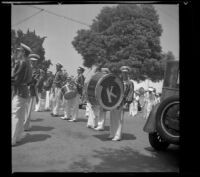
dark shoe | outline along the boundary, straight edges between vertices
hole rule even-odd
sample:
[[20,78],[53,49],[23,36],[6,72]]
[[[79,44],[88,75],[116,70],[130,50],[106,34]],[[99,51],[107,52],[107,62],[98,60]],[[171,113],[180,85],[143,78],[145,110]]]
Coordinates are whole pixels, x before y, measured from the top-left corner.
[[59,115],[51,113],[51,116],[54,117],[59,117]]
[[107,139],[113,139],[113,136],[108,136]]
[[88,125],[85,127],[89,128],[94,129],[92,126]]
[[26,131],[30,131],[31,129],[31,127],[28,128],[23,130]]

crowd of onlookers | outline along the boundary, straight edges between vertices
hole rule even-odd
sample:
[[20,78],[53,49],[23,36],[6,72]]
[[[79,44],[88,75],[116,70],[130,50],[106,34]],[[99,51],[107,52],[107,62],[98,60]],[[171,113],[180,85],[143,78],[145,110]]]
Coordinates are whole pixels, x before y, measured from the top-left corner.
[[148,118],[149,114],[152,109],[153,105],[155,105],[160,102],[161,93],[157,93],[155,88],[151,87],[148,88],[148,90],[146,90],[142,87],[138,88],[140,89],[134,91],[134,99],[132,103],[130,104],[129,109],[129,113],[131,116],[135,116],[138,112],[143,113],[139,115],[146,119]]

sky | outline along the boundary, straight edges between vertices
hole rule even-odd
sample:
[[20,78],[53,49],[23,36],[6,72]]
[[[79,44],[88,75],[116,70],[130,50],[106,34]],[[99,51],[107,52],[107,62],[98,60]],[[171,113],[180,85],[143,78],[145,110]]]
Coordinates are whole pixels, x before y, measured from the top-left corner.
[[[83,60],[81,55],[77,53],[72,44],[73,38],[77,35],[77,31],[83,29],[89,29],[88,25],[84,25],[73,21],[66,18],[56,16],[43,11],[32,17],[28,18],[39,11],[39,10],[28,5],[12,5],[11,16],[11,23],[12,29],[18,30],[19,29],[26,33],[28,29],[31,31],[35,30],[36,34],[42,37],[47,36],[44,42],[43,46],[45,50],[45,59],[51,59],[53,64],[50,68],[51,71],[55,72],[55,63],[61,63],[70,75],[76,75],[77,68],[83,64]],[[162,25],[163,31],[161,38],[160,37],[161,43],[162,51],[167,52],[172,51],[178,61],[179,59],[179,14],[178,16],[179,6],[177,5],[156,4],[155,7],[159,16],[159,23]],[[33,5],[35,6],[72,19],[77,20],[86,24],[91,25],[93,20],[100,12],[103,7],[108,6],[110,7],[118,5],[116,4],[68,4],[64,5]],[[86,69],[84,73],[87,78],[94,72],[89,69],[85,68]],[[23,20],[27,18],[27,20],[23,21]]]

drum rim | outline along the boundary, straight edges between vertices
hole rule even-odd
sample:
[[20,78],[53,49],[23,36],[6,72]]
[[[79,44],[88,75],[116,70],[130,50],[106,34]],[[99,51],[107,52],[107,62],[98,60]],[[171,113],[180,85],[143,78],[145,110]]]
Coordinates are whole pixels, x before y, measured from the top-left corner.
[[[62,88],[66,87],[68,90],[68,87],[66,83],[65,85],[61,87],[61,93],[63,96],[65,100],[70,100],[65,98],[65,93],[63,93]],[[74,99],[77,95],[77,91],[72,91],[70,92],[75,93],[75,96],[73,97]],[[69,93],[68,91],[67,93]]]
[[104,79],[110,76],[114,76],[118,79],[120,80],[120,78],[112,73],[108,73],[103,76],[105,77],[100,78],[100,79],[97,83],[97,84],[95,88],[95,96],[97,99],[97,101],[101,107],[107,110],[112,110],[116,108],[120,105],[122,101],[124,96],[123,89],[123,82],[120,86],[120,89],[121,93],[120,97],[118,101],[114,106],[110,107],[105,106],[101,100],[100,94],[97,93],[97,87],[99,87],[103,79]]

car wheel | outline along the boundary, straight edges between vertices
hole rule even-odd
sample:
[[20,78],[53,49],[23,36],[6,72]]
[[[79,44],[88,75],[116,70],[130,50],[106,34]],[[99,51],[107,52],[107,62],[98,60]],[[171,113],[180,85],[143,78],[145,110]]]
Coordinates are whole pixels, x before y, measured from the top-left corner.
[[157,150],[163,150],[167,149],[170,143],[167,142],[162,140],[162,139],[158,133],[159,132],[155,132],[153,133],[149,133],[149,141],[152,147]]
[[156,115],[156,128],[162,138],[168,142],[175,144],[179,144],[180,134],[179,128],[180,124],[179,119],[179,96],[177,95],[175,95],[168,98],[161,102],[158,108]]

